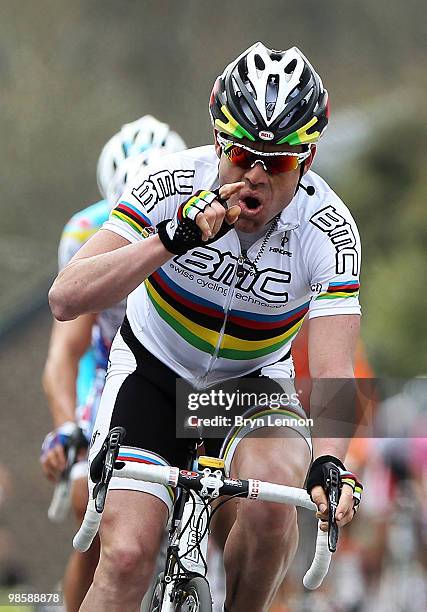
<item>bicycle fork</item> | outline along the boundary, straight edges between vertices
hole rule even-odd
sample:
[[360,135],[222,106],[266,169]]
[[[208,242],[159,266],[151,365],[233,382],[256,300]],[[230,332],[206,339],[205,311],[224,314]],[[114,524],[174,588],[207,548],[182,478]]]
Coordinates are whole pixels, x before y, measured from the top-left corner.
[[182,533],[178,534],[179,540],[179,556],[182,564],[188,572],[199,574],[204,576],[206,572],[205,560],[207,556],[208,540],[208,527],[211,511],[210,506],[205,503],[197,495],[191,494],[185,505],[181,525],[183,529]]
[[172,573],[167,573],[165,577],[165,583],[161,612],[175,612],[176,608],[177,582],[173,574],[174,570],[180,573],[183,569],[190,574],[205,575],[206,571],[205,561],[208,547],[208,531],[207,527],[211,512],[211,508],[204,503],[197,495],[189,493],[183,508],[179,525],[170,544],[170,548],[176,547],[176,553],[180,561],[180,566],[173,565]]

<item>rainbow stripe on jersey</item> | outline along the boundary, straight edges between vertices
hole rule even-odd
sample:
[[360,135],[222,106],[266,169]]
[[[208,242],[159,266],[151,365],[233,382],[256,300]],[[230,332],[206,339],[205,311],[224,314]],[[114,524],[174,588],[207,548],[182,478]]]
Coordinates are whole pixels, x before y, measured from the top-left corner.
[[358,297],[360,285],[358,280],[349,280],[351,281],[339,282],[333,282],[329,283],[327,291],[320,294],[315,298],[316,300],[325,299],[334,299],[341,298]]
[[122,200],[111,213],[112,216],[117,218],[126,223],[134,230],[144,238],[151,236],[155,231],[149,218],[134,206],[128,202]]
[[268,315],[231,309],[228,313],[224,332],[220,341],[221,332],[226,316],[222,306],[188,292],[172,280],[161,268],[151,275],[144,283],[149,297],[159,316],[187,342],[198,349],[212,355],[219,345],[218,356],[234,360],[248,360],[262,357],[278,350],[294,338],[301,326],[309,307],[309,301],[285,313],[274,315]]

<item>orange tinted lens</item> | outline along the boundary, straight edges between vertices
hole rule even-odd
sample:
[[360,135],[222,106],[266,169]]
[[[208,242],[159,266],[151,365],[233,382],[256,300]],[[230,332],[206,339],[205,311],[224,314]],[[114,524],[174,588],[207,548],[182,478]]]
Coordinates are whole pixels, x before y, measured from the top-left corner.
[[262,160],[269,173],[273,174],[292,171],[296,169],[299,165],[298,158],[295,156],[284,155],[272,156],[259,156],[236,145],[224,148],[224,153],[232,164],[248,170],[257,159]]
[[296,156],[281,155],[267,158],[266,165],[271,173],[275,173],[288,172],[296,169],[299,166],[298,159]]
[[224,153],[231,163],[238,166],[245,168],[249,168],[253,161],[253,157],[251,153],[242,148],[238,146],[231,146],[225,149],[224,148]]

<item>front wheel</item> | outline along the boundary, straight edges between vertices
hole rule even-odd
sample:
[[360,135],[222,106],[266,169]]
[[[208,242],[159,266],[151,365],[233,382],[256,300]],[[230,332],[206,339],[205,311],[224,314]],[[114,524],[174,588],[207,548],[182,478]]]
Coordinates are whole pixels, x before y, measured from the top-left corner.
[[152,584],[144,597],[141,605],[140,612],[161,612],[162,607],[164,587],[163,580],[164,573],[162,572]]
[[178,599],[178,604],[175,608],[176,612],[212,612],[212,602],[209,585],[206,579],[200,576],[197,576],[180,586],[180,593]]

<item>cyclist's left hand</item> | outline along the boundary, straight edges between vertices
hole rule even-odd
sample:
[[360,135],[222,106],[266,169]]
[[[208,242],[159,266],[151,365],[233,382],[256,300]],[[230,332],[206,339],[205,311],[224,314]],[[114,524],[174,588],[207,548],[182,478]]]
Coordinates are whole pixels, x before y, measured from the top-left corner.
[[[344,484],[342,489],[340,498],[336,513],[336,521],[339,528],[350,522],[354,517],[356,512],[354,502],[353,490],[350,485]],[[324,490],[321,486],[315,486],[311,491],[311,496],[318,509],[316,515],[321,521],[320,527],[322,531],[328,531],[328,502],[326,494]]]
[[339,470],[340,478],[341,492],[335,515],[337,526],[341,527],[348,523],[353,519],[360,501],[363,487],[356,476],[347,470],[344,465],[338,458],[328,455],[317,458],[312,465],[309,472],[307,483],[307,490],[318,509],[317,516],[321,521],[320,528],[324,531],[328,531],[328,500],[326,492],[326,481],[329,468],[333,466]]

